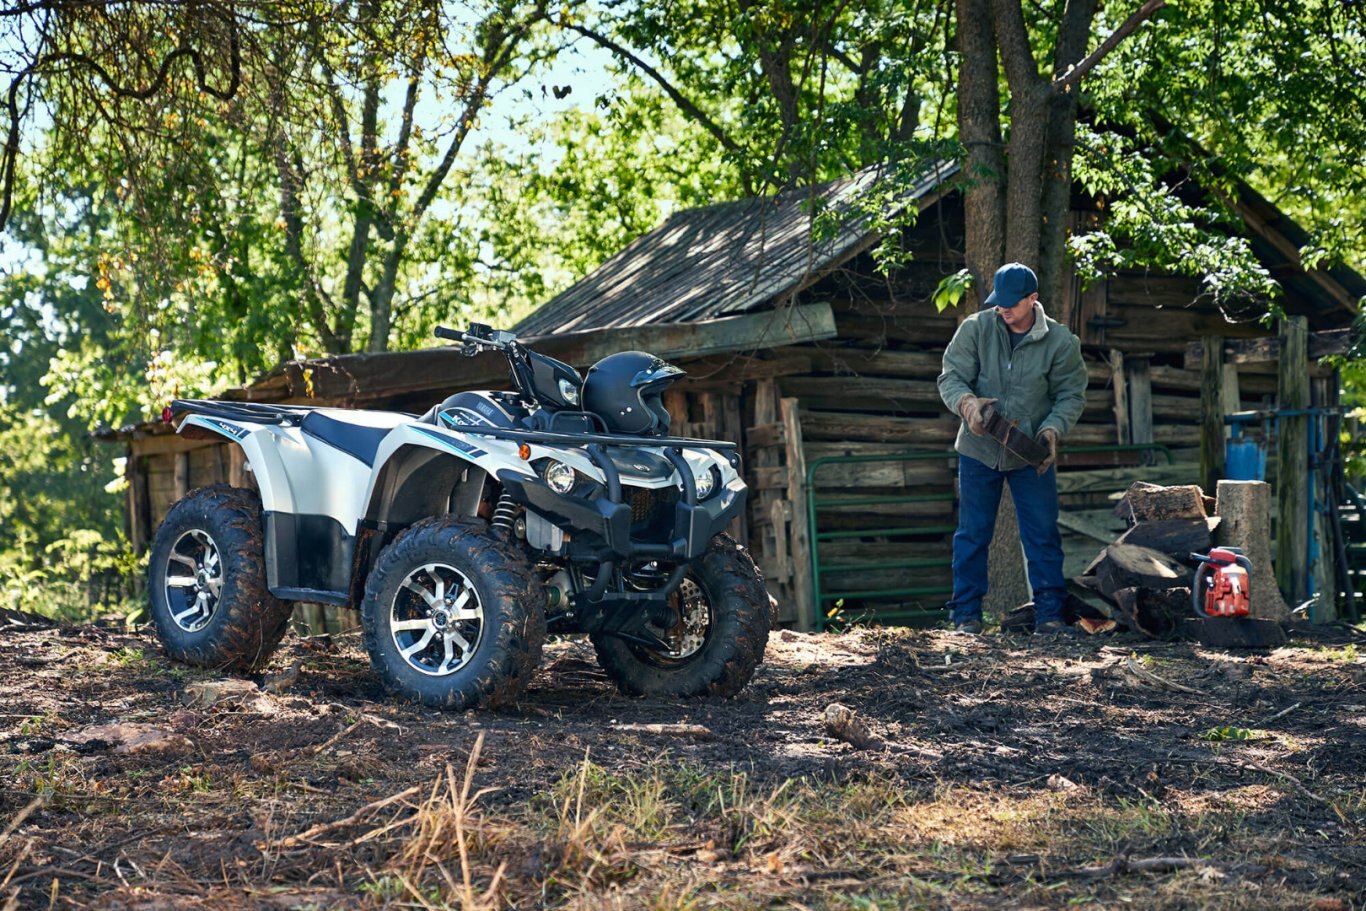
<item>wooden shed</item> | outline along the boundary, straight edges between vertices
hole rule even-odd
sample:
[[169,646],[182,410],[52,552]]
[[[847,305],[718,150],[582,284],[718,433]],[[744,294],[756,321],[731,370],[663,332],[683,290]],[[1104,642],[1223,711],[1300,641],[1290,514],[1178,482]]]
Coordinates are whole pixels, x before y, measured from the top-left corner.
[[[953,438],[959,421],[939,401],[935,382],[942,352],[962,313],[937,312],[930,299],[943,278],[963,268],[963,214],[955,164],[930,167],[898,203],[920,213],[900,239],[913,258],[890,274],[878,272],[871,250],[883,238],[858,214],[854,202],[880,178],[872,169],[821,186],[679,212],[523,320],[515,330],[535,348],[581,367],[620,349],[650,350],[688,370],[666,400],[679,432],[740,441],[752,492],[748,514],[736,530],[752,548],[787,623],[808,629],[833,616],[908,619],[941,609],[949,589],[950,540],[955,518]],[[1060,301],[1044,301],[1048,314],[1069,326],[1082,340],[1090,377],[1085,413],[1065,442],[1059,479],[1069,574],[1077,571],[1116,530],[1108,496],[1137,478],[1166,483],[1201,481],[1201,418],[1215,412],[1212,434],[1223,435],[1219,414],[1277,405],[1276,327],[1230,322],[1203,298],[1197,280],[1154,272],[1120,273],[1086,289],[1074,279]],[[451,348],[289,362],[227,398],[422,411],[452,391],[504,383],[505,368],[492,354],[470,360]],[[1235,203],[1254,251],[1286,291],[1281,304],[1327,346],[1339,345],[1366,291],[1366,280],[1348,268],[1304,269],[1298,258],[1304,234],[1268,202],[1245,187]],[[223,445],[177,439],[163,426],[145,425],[110,435],[128,445],[130,532],[142,547],[177,495],[202,484],[241,476],[236,456]],[[1338,384],[1327,369],[1311,366],[1313,404],[1335,404]],[[1094,224],[1100,209],[1078,194],[1073,224]]]

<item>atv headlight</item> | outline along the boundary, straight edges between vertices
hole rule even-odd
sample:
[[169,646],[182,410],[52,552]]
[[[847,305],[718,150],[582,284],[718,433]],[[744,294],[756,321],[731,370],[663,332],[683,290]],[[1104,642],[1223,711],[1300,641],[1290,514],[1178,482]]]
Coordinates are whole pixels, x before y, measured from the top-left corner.
[[572,491],[576,482],[576,472],[574,468],[562,462],[554,460],[549,460],[544,469],[543,476],[550,489],[558,494],[565,495]]
[[719,480],[719,473],[714,465],[708,468],[707,472],[696,479],[696,490],[698,501],[709,497],[716,488]]
[[566,379],[560,379],[558,383],[558,387],[561,397],[568,403],[572,405],[578,405],[580,396],[578,388],[570,381]]

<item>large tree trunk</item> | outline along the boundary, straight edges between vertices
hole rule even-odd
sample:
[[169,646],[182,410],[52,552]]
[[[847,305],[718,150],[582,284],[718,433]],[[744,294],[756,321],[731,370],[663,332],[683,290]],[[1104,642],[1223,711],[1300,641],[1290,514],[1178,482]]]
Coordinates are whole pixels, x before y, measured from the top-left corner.
[[974,311],[990,290],[989,283],[1005,252],[1005,160],[1001,134],[996,43],[992,28],[991,0],[957,0],[959,67],[958,117],[960,139],[965,149],[965,203],[967,267],[975,279],[973,289],[963,308],[965,313]]

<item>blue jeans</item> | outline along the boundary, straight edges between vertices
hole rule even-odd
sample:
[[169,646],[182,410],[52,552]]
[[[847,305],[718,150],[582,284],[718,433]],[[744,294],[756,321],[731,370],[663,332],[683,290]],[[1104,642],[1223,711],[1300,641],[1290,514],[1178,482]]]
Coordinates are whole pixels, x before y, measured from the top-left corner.
[[988,556],[1004,482],[1008,482],[1014,502],[1034,600],[1036,625],[1062,619],[1065,590],[1061,537],[1058,527],[1058,501],[1056,471],[1052,467],[1040,477],[1031,465],[1009,471],[997,471],[970,457],[959,456],[959,524],[953,540],[953,597],[948,606],[955,624],[982,617],[982,599],[987,593]]

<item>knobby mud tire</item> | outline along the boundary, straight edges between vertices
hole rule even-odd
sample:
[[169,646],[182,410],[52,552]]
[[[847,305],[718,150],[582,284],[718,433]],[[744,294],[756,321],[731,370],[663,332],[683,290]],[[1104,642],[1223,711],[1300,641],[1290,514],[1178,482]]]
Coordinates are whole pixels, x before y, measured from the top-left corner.
[[[244,672],[262,667],[284,637],[294,604],[274,597],[267,588],[260,500],[255,492],[226,485],[216,485],[191,491],[169,510],[154,539],[149,566],[149,597],[151,617],[166,653],[173,659],[197,666]],[[165,592],[170,552],[179,539],[192,529],[200,529],[212,539],[220,555],[222,584],[216,606],[204,627],[191,633],[175,623]]]
[[745,548],[724,533],[714,537],[707,552],[688,569],[687,577],[697,582],[711,603],[712,626],[700,651],[677,663],[658,663],[645,654],[643,647],[610,635],[596,634],[590,636],[601,666],[625,695],[658,697],[735,696],[745,687],[763,658],[772,622],[770,604],[762,574]]
[[[501,705],[516,700],[538,668],[546,632],[543,590],[523,552],[493,535],[483,521],[437,517],[410,526],[383,551],[368,579],[361,614],[365,645],[375,671],[388,692],[404,700],[453,711]],[[400,587],[412,571],[430,563],[447,563],[465,575],[477,593],[484,612],[484,630],[473,654],[461,668],[444,676],[428,676],[412,668],[396,646],[389,625],[392,606]]]

